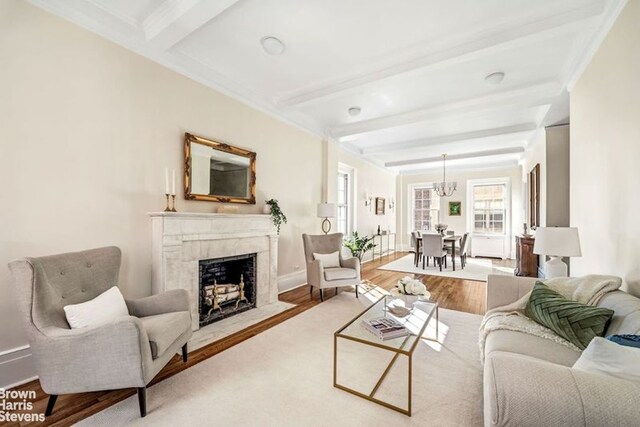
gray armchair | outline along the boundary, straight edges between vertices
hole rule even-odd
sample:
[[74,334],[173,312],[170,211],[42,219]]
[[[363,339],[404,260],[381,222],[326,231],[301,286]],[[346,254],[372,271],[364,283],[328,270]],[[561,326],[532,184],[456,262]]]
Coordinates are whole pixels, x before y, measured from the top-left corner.
[[[358,286],[361,282],[360,271],[360,262],[358,258],[354,258],[343,259],[341,251],[343,244],[343,233],[337,233],[325,235],[311,235],[303,234],[303,242],[307,266],[307,281],[311,288],[310,292],[312,293],[314,287],[320,289],[320,293],[321,301],[324,301],[323,289],[332,287],[336,288],[342,286],[354,285],[357,298],[358,296]],[[329,254],[338,251],[340,255],[340,268],[324,268],[321,260],[315,260],[313,254]]]
[[25,258],[8,264],[14,280],[18,305],[24,321],[41,386],[50,396],[45,415],[51,414],[58,395],[63,394],[137,387],[141,417],[146,416],[146,386],[182,347],[183,362],[187,362],[187,343],[192,335],[188,296],[185,290],[174,290],[158,295],[126,302],[130,315],[101,326],[75,329],[69,327],[63,309],[66,305],[86,302],[118,284],[121,256],[121,251],[116,246],[37,258]]

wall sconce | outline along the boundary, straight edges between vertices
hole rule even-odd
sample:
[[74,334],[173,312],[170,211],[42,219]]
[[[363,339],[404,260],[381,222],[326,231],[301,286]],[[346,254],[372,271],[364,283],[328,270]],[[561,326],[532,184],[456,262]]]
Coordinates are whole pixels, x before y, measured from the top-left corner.
[[392,210],[394,209],[395,205],[395,201],[393,197],[391,197],[389,201],[389,209]]
[[371,207],[373,199],[368,192],[366,193],[365,194],[365,206],[369,208]]

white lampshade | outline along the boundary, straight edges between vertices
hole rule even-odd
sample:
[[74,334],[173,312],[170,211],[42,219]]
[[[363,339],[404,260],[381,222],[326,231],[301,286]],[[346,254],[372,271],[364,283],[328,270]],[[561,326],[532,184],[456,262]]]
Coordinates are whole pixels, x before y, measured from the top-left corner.
[[578,229],[574,227],[538,227],[535,233],[534,254],[545,255],[559,257],[581,257],[581,252]]
[[317,206],[317,217],[320,218],[335,218],[336,216],[337,208],[336,210],[336,205],[333,203],[319,203]]

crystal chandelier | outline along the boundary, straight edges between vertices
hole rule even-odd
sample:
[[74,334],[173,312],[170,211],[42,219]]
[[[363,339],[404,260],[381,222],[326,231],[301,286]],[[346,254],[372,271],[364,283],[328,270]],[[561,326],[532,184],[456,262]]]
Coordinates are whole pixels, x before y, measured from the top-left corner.
[[442,154],[443,164],[443,178],[442,182],[436,183],[433,184],[433,189],[439,197],[447,197],[452,195],[455,191],[457,187],[457,182],[453,181],[448,183],[446,180],[446,154]]

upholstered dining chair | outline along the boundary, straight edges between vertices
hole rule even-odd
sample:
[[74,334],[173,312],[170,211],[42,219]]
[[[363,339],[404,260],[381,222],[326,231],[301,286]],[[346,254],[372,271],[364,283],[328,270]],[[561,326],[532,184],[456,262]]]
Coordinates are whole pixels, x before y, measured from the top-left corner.
[[410,253],[414,253],[414,265],[417,267],[419,263],[422,256],[422,245],[418,244],[418,240],[421,236],[419,231],[415,231],[411,232],[411,249]]
[[[360,262],[358,258],[354,257],[346,259],[342,257],[343,233],[336,233],[325,235],[314,235],[302,234],[305,256],[306,260],[307,282],[311,286],[310,293],[312,294],[314,288],[319,288],[321,301],[324,301],[323,289],[335,287],[337,293],[337,288],[343,286],[354,285],[356,297],[358,297],[358,286],[361,282],[360,267]],[[322,261],[315,259],[314,254],[329,254],[338,252],[340,266],[328,268],[324,266]]]
[[422,237],[423,259],[423,270],[425,267],[425,258],[432,257],[434,258],[434,263],[438,263],[441,272],[442,270],[443,262],[446,269],[447,262],[446,258],[447,252],[444,248],[444,243],[443,236],[437,233],[433,234],[429,233],[423,233]]
[[[470,233],[466,232],[462,236],[459,241],[459,246],[456,246],[456,254],[460,257],[461,267],[464,269],[466,265],[466,261],[468,244],[468,240]],[[455,241],[449,245],[445,244],[444,248],[449,255],[453,257],[453,245],[457,243]]]
[[188,294],[183,290],[174,290],[144,298],[126,301],[129,316],[124,316],[100,326],[72,329],[67,322],[63,307],[88,301],[118,284],[122,252],[116,247],[106,247],[86,251],[13,261],[9,265],[13,278],[18,307],[22,315],[42,389],[50,395],[45,415],[51,415],[58,395],[127,388],[137,388],[141,418],[146,415],[146,386],[181,348],[183,361],[187,362],[187,343],[192,334]]

